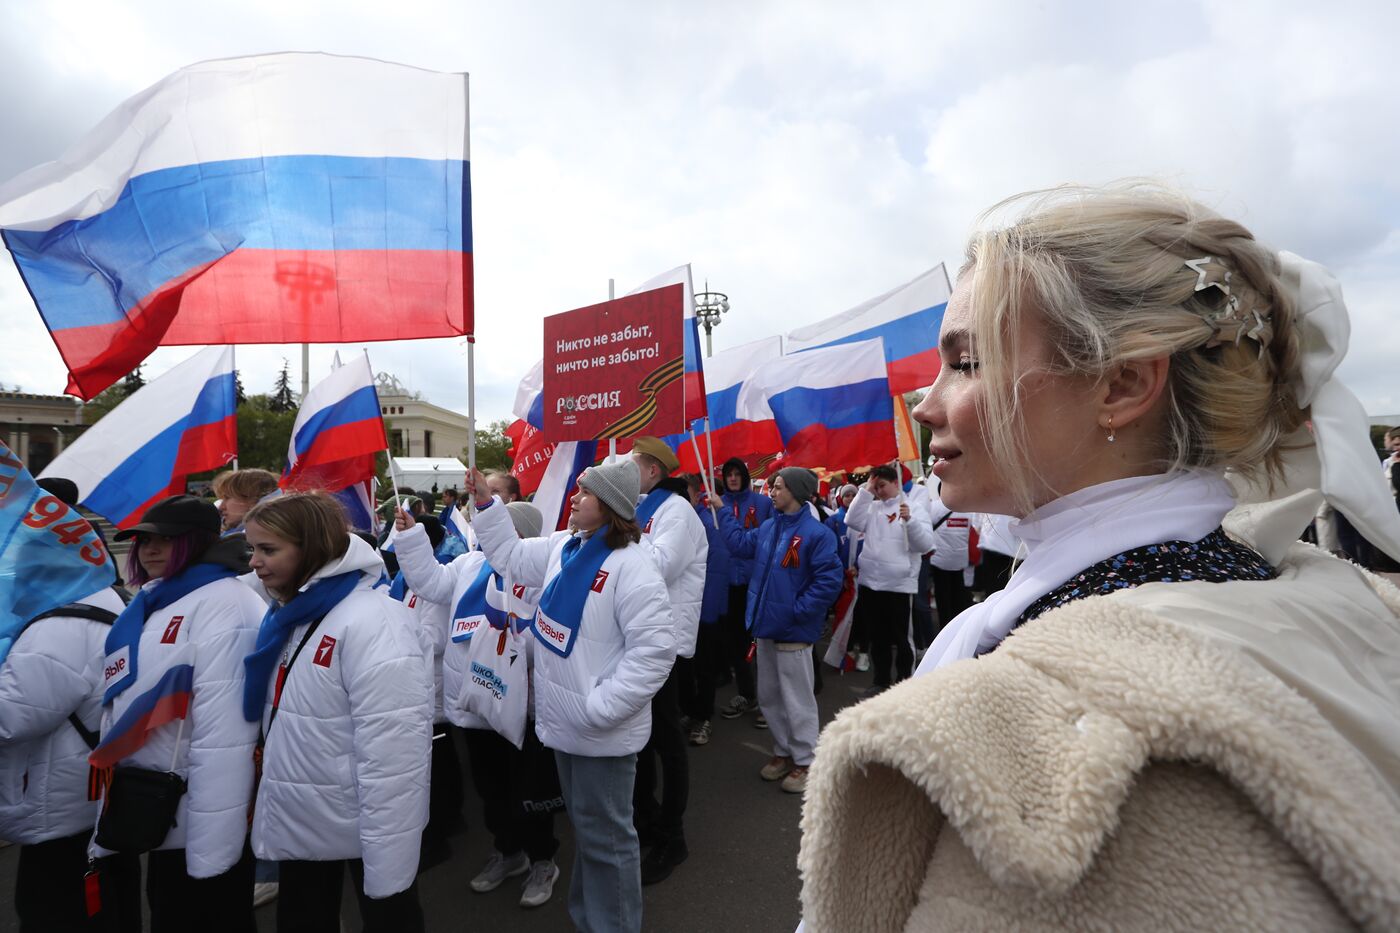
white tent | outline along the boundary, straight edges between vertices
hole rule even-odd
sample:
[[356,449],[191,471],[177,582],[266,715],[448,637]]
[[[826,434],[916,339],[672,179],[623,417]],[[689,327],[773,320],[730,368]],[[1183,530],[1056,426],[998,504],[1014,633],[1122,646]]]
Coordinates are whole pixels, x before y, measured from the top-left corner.
[[435,487],[438,492],[451,488],[461,490],[465,484],[466,467],[459,459],[450,457],[395,457],[393,461],[393,472],[398,485],[422,491],[432,491]]

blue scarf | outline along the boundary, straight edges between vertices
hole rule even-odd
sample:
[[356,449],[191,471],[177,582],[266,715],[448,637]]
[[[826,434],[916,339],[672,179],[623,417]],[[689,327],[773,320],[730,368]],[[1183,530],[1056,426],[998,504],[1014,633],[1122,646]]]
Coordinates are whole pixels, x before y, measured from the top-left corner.
[[536,636],[545,647],[562,657],[568,657],[575,644],[586,600],[590,592],[602,592],[606,582],[606,574],[601,573],[601,567],[611,552],[604,540],[610,525],[603,525],[585,541],[581,536],[573,536],[563,547],[560,569],[546,586],[541,597],[534,625]]
[[243,702],[244,719],[252,723],[261,719],[267,700],[267,688],[280,654],[292,633],[298,626],[323,617],[355,589],[361,575],[358,570],[321,579],[283,605],[272,604],[261,622],[254,651],[243,659],[246,675]]
[[237,575],[235,571],[225,566],[212,563],[198,563],[188,567],[172,578],[160,581],[153,587],[141,589],[111,627],[105,643],[106,662],[103,667],[110,671],[121,660],[126,672],[107,687],[103,700],[104,704],[109,704],[136,680],[139,639],[145,623],[151,614],[169,606],[185,596],[210,583]]
[[655,488],[645,496],[636,509],[636,522],[645,532],[651,519],[668,498],[674,495],[670,490]]
[[497,589],[501,586],[499,579],[488,562],[483,561],[476,576],[460,598],[452,614],[450,633],[451,642],[462,643],[470,639],[485,618],[489,623],[492,609],[487,599],[487,586],[494,578]]
[[[389,596],[397,601],[403,602],[406,598],[408,585],[401,569],[395,575],[389,586]],[[435,557],[440,565],[450,564],[456,557],[450,556],[435,552]]]

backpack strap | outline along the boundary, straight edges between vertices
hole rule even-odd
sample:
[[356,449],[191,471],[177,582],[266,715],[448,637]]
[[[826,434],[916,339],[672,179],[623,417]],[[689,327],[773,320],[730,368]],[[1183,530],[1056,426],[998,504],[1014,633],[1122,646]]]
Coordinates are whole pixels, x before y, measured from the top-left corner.
[[[25,628],[41,620],[54,617],[76,617],[110,626],[119,617],[117,613],[98,607],[82,603],[70,603],[63,606],[49,610],[34,617],[26,623]],[[80,735],[91,751],[97,747],[100,737],[98,733],[88,729],[74,712],[68,716],[68,721]]]

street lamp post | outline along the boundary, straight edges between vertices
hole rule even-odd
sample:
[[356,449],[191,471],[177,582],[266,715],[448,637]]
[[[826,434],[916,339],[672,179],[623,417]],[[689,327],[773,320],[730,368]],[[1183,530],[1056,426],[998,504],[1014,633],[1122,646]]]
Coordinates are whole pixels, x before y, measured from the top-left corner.
[[694,296],[697,317],[705,329],[706,341],[706,358],[713,356],[712,341],[712,329],[720,323],[722,317],[730,308],[728,297],[723,293],[709,291],[707,280],[704,286],[706,290]]

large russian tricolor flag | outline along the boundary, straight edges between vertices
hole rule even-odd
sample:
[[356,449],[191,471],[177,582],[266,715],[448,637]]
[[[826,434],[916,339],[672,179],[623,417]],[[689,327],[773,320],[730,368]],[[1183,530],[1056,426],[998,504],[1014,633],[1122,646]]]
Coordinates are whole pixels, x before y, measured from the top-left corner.
[[820,348],[848,344],[876,338],[883,339],[891,393],[900,394],[928,387],[934,382],[939,371],[938,344],[942,318],[950,293],[949,281],[944,267],[941,263],[910,282],[843,313],[789,333],[786,337],[786,352],[790,354]]
[[69,392],[89,399],[131,370],[158,345],[375,341],[465,334],[473,327],[467,75],[434,72],[373,60],[312,53],[285,53],[200,63],[181,70],[125,102],[69,152],[0,186],[0,231],[70,371]]
[[373,373],[366,353],[338,368],[308,391],[300,406],[289,443],[288,461],[279,485],[284,489],[336,491],[376,476],[376,455],[388,446]]
[[186,644],[176,649],[147,684],[142,684],[138,665],[138,681],[131,689],[134,697],[116,720],[103,734],[101,740],[89,757],[90,764],[98,768],[112,767],[145,745],[150,733],[158,728],[187,716],[193,688],[194,656],[192,645]]
[[783,465],[842,470],[894,460],[897,450],[893,423],[894,411],[881,340],[875,339],[783,356],[760,369],[741,389],[736,407],[739,417],[759,421],[769,416],[775,420],[787,451]]
[[691,423],[698,442],[691,444],[690,434],[674,435],[665,439],[676,451],[683,470],[703,474],[708,471],[697,461],[695,450],[697,446],[707,458],[712,453],[716,467],[733,456],[746,460],[757,455],[775,454],[783,449],[783,443],[776,423],[771,417],[760,421],[745,420],[738,415],[738,401],[743,385],[781,357],[781,338],[773,336],[721,351],[706,361],[705,381],[709,426],[709,450],[704,436],[705,420],[697,420]]
[[67,477],[78,486],[81,503],[122,529],[137,523],[146,509],[167,496],[184,493],[187,475],[220,467],[234,458],[237,451],[236,394],[232,347],[208,347],[138,390],[75,440],[41,472],[41,477]]
[[700,350],[698,322],[695,312],[695,304],[690,264],[686,264],[653,277],[628,293],[630,295],[678,284],[683,286],[683,384],[684,388],[682,413],[685,423],[697,418],[703,418],[707,412],[707,405],[704,360]]

